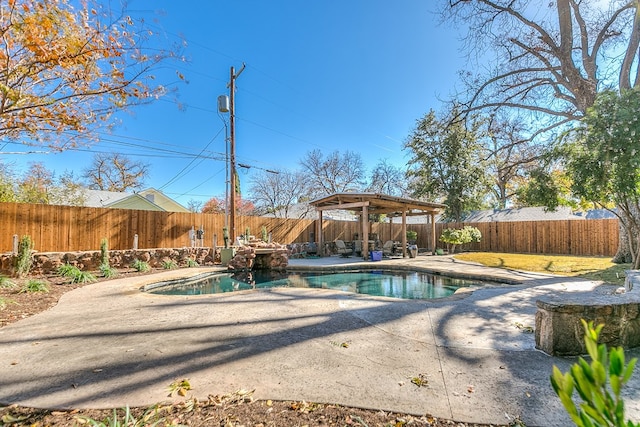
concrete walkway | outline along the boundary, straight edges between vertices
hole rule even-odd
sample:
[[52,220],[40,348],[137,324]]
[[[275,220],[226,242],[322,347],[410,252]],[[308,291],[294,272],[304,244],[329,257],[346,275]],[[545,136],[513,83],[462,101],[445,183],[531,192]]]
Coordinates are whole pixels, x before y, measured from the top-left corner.
[[[534,336],[525,329],[534,326],[535,300],[548,293],[590,292],[597,284],[563,277],[497,270],[453,260],[449,257],[420,256],[415,259],[395,259],[363,264],[368,267],[407,268],[505,280],[516,284],[480,289],[441,300],[413,301],[348,294],[330,290],[285,288],[201,296],[164,296],[139,292],[142,285],[212,269],[190,269],[92,284],[65,294],[56,308],[0,329],[0,403],[50,408],[92,408],[144,406],[172,399],[167,396],[170,383],[187,377],[193,388],[189,395],[200,399],[241,389],[254,390],[257,399],[314,401],[434,416],[468,422],[506,424],[518,418],[529,426],[572,426],[550,386],[549,377],[553,364],[566,371],[575,359],[553,358],[534,349]],[[326,258],[291,261],[291,267],[349,268],[360,262],[353,258]],[[640,373],[636,372],[626,392],[627,416],[640,420]],[[411,382],[415,377],[425,381],[421,388]],[[638,358],[639,348],[626,353]]]

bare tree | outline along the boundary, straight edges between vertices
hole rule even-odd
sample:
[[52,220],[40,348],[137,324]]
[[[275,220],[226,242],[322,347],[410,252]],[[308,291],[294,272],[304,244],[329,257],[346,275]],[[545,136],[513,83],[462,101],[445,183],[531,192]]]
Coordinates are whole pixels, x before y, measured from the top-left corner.
[[386,159],[381,159],[374,168],[371,174],[371,180],[367,188],[367,191],[386,194],[401,197],[407,197],[410,192],[408,188],[408,180],[405,176],[405,171],[387,162]]
[[361,190],[364,186],[364,179],[365,169],[360,155],[351,151],[347,151],[343,154],[335,151],[325,157],[322,151],[318,149],[307,153],[305,157],[300,162],[308,176],[312,193],[312,197],[320,197],[331,194],[336,193]]
[[638,47],[640,43],[640,18],[636,13],[640,0],[614,0],[607,2],[592,0],[559,0],[541,5],[538,1],[524,0],[446,0],[443,17],[458,22],[464,22],[469,31],[465,39],[467,51],[485,60],[491,54],[497,55],[492,71],[485,75],[462,74],[467,86],[465,111],[513,109],[532,114],[540,120],[532,131],[534,136],[582,117],[595,100],[598,90],[617,81],[618,88],[629,88],[640,84],[638,69]]
[[54,173],[46,168],[42,162],[36,162],[30,164],[28,171],[24,175],[23,179],[18,184],[18,193],[21,201],[26,203],[43,204],[50,204],[50,190],[54,184]]
[[104,154],[104,153],[95,154],[91,165],[83,171],[83,177],[87,183],[87,187],[91,189],[120,192],[141,189],[145,180],[149,173],[149,165],[141,162],[136,162],[121,154],[117,153]]
[[[263,211],[269,213],[273,213],[276,217],[289,218],[292,213],[291,208],[297,204],[308,200],[309,189],[308,182],[308,174],[301,172],[292,172],[279,170],[274,173],[265,171],[252,177],[250,190],[252,198],[258,207]],[[311,209],[307,207],[296,213],[298,217],[303,217]]]
[[504,209],[515,196],[521,183],[526,180],[528,171],[539,165],[539,161],[545,150],[539,147],[525,136],[525,128],[522,123],[507,116],[500,117],[492,115],[482,124],[483,128],[478,132],[481,137],[479,142],[483,144],[484,156],[484,163],[487,167],[491,197],[490,203],[495,208]]
[[192,199],[190,199],[187,203],[187,209],[191,212],[197,213],[202,211],[204,204],[204,202],[198,200]]

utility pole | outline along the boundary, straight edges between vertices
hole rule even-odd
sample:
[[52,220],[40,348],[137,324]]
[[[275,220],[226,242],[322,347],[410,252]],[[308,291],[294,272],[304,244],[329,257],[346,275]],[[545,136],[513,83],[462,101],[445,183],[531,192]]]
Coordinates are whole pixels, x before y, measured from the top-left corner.
[[241,68],[236,74],[234,67],[230,67],[230,81],[229,85],[230,93],[230,178],[229,223],[230,238],[233,243],[236,237],[235,225],[236,211],[236,187],[237,183],[236,176],[235,145],[235,81],[245,69],[245,65],[244,62]]

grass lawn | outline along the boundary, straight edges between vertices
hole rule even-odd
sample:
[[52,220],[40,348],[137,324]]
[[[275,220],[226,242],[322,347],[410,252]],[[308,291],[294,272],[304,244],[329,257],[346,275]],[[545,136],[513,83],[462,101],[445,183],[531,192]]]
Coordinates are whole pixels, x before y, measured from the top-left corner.
[[454,255],[456,259],[479,263],[487,266],[536,272],[549,273],[561,275],[582,277],[592,280],[598,280],[622,286],[625,278],[624,271],[631,268],[631,264],[615,264],[611,262],[611,257],[593,257],[571,256],[497,253],[482,252],[468,252]]

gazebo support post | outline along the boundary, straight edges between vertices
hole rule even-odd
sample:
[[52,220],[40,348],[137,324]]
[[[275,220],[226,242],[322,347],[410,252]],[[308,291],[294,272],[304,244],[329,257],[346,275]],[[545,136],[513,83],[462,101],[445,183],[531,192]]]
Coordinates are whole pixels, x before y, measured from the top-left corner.
[[324,256],[323,232],[322,234],[323,227],[322,225],[323,219],[323,211],[321,210],[317,210],[319,218],[316,222],[316,230],[315,230],[317,245],[317,249],[319,256]]
[[432,255],[436,255],[436,241],[437,243],[436,235],[435,214],[431,213],[430,217],[431,225],[431,233],[432,237],[431,241]]
[[364,261],[368,259],[369,246],[368,248],[369,232],[368,228],[369,223],[368,218],[368,206],[364,205],[362,208],[362,255]]

